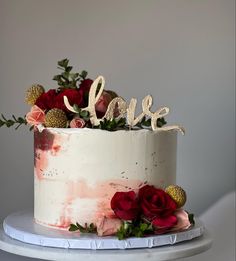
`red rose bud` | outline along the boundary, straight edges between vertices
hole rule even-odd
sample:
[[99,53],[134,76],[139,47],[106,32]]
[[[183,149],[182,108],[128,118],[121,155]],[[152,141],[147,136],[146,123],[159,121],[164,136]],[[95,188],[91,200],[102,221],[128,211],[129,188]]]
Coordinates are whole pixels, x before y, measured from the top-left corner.
[[50,89],[50,90],[44,93],[36,100],[35,105],[37,105],[40,109],[45,110],[49,110],[54,108],[54,103],[57,95],[56,90],[52,89]]
[[139,208],[138,203],[135,192],[134,191],[130,191],[128,192],[116,192],[111,200],[111,207],[117,217],[123,220],[134,220],[138,217],[139,213]]
[[79,91],[83,98],[84,106],[84,107],[88,105],[88,99],[90,88],[93,82],[94,81],[90,79],[86,79],[82,81],[81,82],[79,86]]
[[83,98],[81,94],[78,90],[74,89],[66,89],[58,94],[55,101],[54,108],[57,108],[62,110],[66,112],[68,112],[68,110],[65,105],[64,102],[64,98],[62,97],[66,96],[68,99],[69,103],[73,106],[75,104],[77,104],[79,108],[83,107]]
[[[169,225],[170,224],[174,223],[175,225],[176,220],[171,219],[171,217],[176,209],[177,205],[173,199],[163,190],[162,189],[158,189],[153,186],[146,185],[139,190],[139,197],[142,214],[147,218],[152,221],[153,220],[157,220],[153,223],[161,225],[162,221],[165,227],[165,223],[166,221]],[[170,217],[170,222],[166,219]]]
[[70,128],[81,128],[85,127],[85,122],[82,118],[76,117],[70,122]]

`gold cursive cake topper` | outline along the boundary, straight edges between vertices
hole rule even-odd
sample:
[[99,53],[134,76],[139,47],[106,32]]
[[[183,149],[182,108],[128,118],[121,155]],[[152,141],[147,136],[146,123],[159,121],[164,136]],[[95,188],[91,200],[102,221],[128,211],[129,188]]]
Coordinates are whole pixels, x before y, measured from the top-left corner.
[[[162,131],[177,130],[184,134],[185,132],[184,128],[180,126],[176,125],[166,126],[161,127],[161,128],[157,126],[157,119],[161,118],[165,116],[169,113],[169,107],[162,107],[158,109],[154,112],[150,111],[153,103],[152,95],[147,95],[142,101],[142,113],[137,116],[135,116],[136,107],[137,103],[137,98],[132,98],[129,104],[121,97],[117,97],[112,100],[109,104],[107,110],[105,114],[102,118],[97,118],[96,110],[95,109],[95,105],[98,101],[101,96],[104,89],[105,84],[105,80],[103,76],[98,76],[94,81],[90,88],[88,99],[88,106],[80,110],[84,111],[88,111],[90,116],[90,121],[93,126],[98,126],[102,121],[107,120],[111,120],[115,117],[116,118],[121,118],[126,116],[128,125],[130,129],[134,127],[146,116],[150,117],[151,121],[151,127],[153,131],[162,130]],[[72,112],[77,113],[73,106],[69,103],[68,98],[64,95],[64,103],[68,110]],[[113,116],[117,114],[119,115],[117,117]],[[118,113],[114,113],[118,111]]]

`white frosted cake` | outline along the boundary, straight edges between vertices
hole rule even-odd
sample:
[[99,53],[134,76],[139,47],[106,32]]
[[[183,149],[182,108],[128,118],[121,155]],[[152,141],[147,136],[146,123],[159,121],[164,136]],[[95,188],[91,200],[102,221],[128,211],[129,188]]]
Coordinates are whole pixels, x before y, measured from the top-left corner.
[[103,76],[99,76],[94,80],[87,78],[87,72],[74,73],[68,59],[64,59],[58,62],[58,67],[62,72],[53,78],[58,84],[57,88],[46,91],[42,85],[34,84],[26,91],[26,102],[32,106],[25,118],[21,117],[8,120],[3,116],[0,120],[0,127],[4,125],[8,127],[18,123],[17,129],[21,124],[29,124],[34,132],[34,222],[50,228],[63,229],[73,232],[78,231],[82,233],[95,233],[99,236],[106,236],[115,235],[120,239],[132,237],[145,237],[151,234],[161,234],[169,232],[186,230],[194,223],[192,216],[182,209],[186,201],[186,193],[182,188],[176,185],[176,159],[177,131],[184,133],[184,129],[178,125],[166,125],[165,117],[169,114],[169,107],[161,107],[154,111],[152,107],[153,101],[152,96],[148,95],[142,99],[142,109],[141,113],[136,113],[137,99],[132,98],[128,103],[114,91],[105,89],[105,80]]
[[177,131],[158,131],[154,132],[150,130],[120,130],[112,132],[101,130],[85,128],[81,129],[69,129],[49,128],[42,131],[35,131],[35,187],[34,216],[37,223],[48,226],[59,228],[67,228],[72,223],[79,222],[80,224],[91,223],[95,223],[96,219],[102,216],[112,216],[113,212],[110,205],[111,197],[118,191],[128,191],[132,190],[137,191],[145,184],[151,184],[155,186],[164,188],[171,184],[175,184],[176,178],[176,145]]

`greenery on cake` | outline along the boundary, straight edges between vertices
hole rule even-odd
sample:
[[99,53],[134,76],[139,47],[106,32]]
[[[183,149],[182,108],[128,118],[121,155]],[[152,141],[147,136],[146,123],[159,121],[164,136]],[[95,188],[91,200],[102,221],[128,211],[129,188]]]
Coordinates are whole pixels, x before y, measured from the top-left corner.
[[27,121],[26,121],[25,117],[20,117],[16,118],[13,114],[12,117],[12,119],[6,119],[4,115],[2,114],[0,117],[0,127],[5,126],[9,128],[10,127],[14,125],[16,125],[15,129],[17,129],[22,125],[27,125]]
[[[117,93],[111,90],[103,90],[95,105],[96,115],[99,119],[104,119],[97,125],[91,124],[91,116],[89,110],[85,110],[89,103],[89,95],[90,89],[94,81],[88,77],[87,71],[83,70],[80,72],[74,72],[72,67],[67,58],[57,62],[58,68],[61,72],[53,77],[53,80],[57,82],[57,88],[46,90],[41,84],[34,84],[27,89],[25,97],[25,101],[28,105],[32,106],[30,112],[23,117],[16,117],[13,115],[11,119],[7,119],[4,115],[1,115],[0,120],[0,127],[4,126],[8,127],[17,126],[14,128],[18,129],[22,125],[30,125],[32,130],[34,126],[41,125],[45,127],[58,128],[96,128],[104,130],[112,131],[120,129],[132,129],[133,127],[128,124],[126,117],[120,117],[118,109],[114,111],[113,117],[108,119],[103,117],[107,111],[108,107],[112,100],[118,97]],[[144,117],[136,124],[135,128],[150,128],[151,124],[151,117]],[[159,117],[156,121],[156,125],[160,128],[167,123],[163,117]],[[69,104],[73,106],[73,111],[69,110],[65,104],[64,97],[66,97]],[[101,87],[101,83],[98,83],[96,94]]]
[[116,192],[112,198],[110,204],[110,206],[114,213],[113,216],[108,217],[104,216],[98,218],[95,224],[93,224],[83,226],[78,223],[69,225],[69,231],[73,232],[78,231],[82,233],[97,233],[98,236],[107,236],[116,235],[120,241],[121,240],[131,237],[145,237],[151,235],[158,235],[173,232],[183,231],[189,229],[194,223],[194,215],[189,213],[182,209],[186,201],[186,193],[182,188],[176,185],[169,186],[164,190],[150,185],[142,186],[137,193],[135,191],[121,192]]

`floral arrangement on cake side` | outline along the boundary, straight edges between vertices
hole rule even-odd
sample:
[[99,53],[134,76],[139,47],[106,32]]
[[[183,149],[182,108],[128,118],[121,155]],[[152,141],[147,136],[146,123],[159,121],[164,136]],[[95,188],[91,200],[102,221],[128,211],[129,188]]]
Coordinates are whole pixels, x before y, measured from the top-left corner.
[[169,108],[163,107],[154,112],[150,111],[152,104],[152,97],[149,95],[142,100],[142,106],[143,112],[135,117],[135,112],[138,99],[132,98],[129,104],[122,98],[118,96],[115,91],[104,89],[105,83],[104,77],[100,76],[94,80],[87,78],[88,73],[84,70],[80,73],[72,72],[73,67],[69,65],[69,59],[63,59],[57,63],[61,73],[52,78],[57,82],[58,88],[46,90],[41,84],[34,84],[27,90],[25,100],[27,104],[32,106],[30,111],[23,117],[16,117],[13,115],[11,119],[8,119],[2,114],[0,118],[0,127],[4,126],[8,127],[15,126],[17,130],[21,125],[30,125],[32,130],[36,126],[42,126],[48,128],[96,128],[111,131],[121,129],[146,128],[167,130],[176,129],[184,133],[183,128],[176,125],[172,126],[164,126],[166,122],[164,117],[169,113]]
[[137,195],[134,191],[122,192],[116,192],[111,200],[110,205],[114,213],[114,215],[110,217],[103,216],[98,219],[96,223],[83,226],[77,223],[70,225],[69,231],[73,232],[78,231],[82,233],[97,233],[98,236],[107,236],[116,235],[120,241],[121,240],[130,237],[143,237],[153,235],[158,235],[173,232],[178,232],[189,229],[190,227],[194,225],[194,216],[182,209],[186,201],[186,193],[182,188],[176,185],[170,185],[165,190],[148,185],[145,185],[139,189]]

